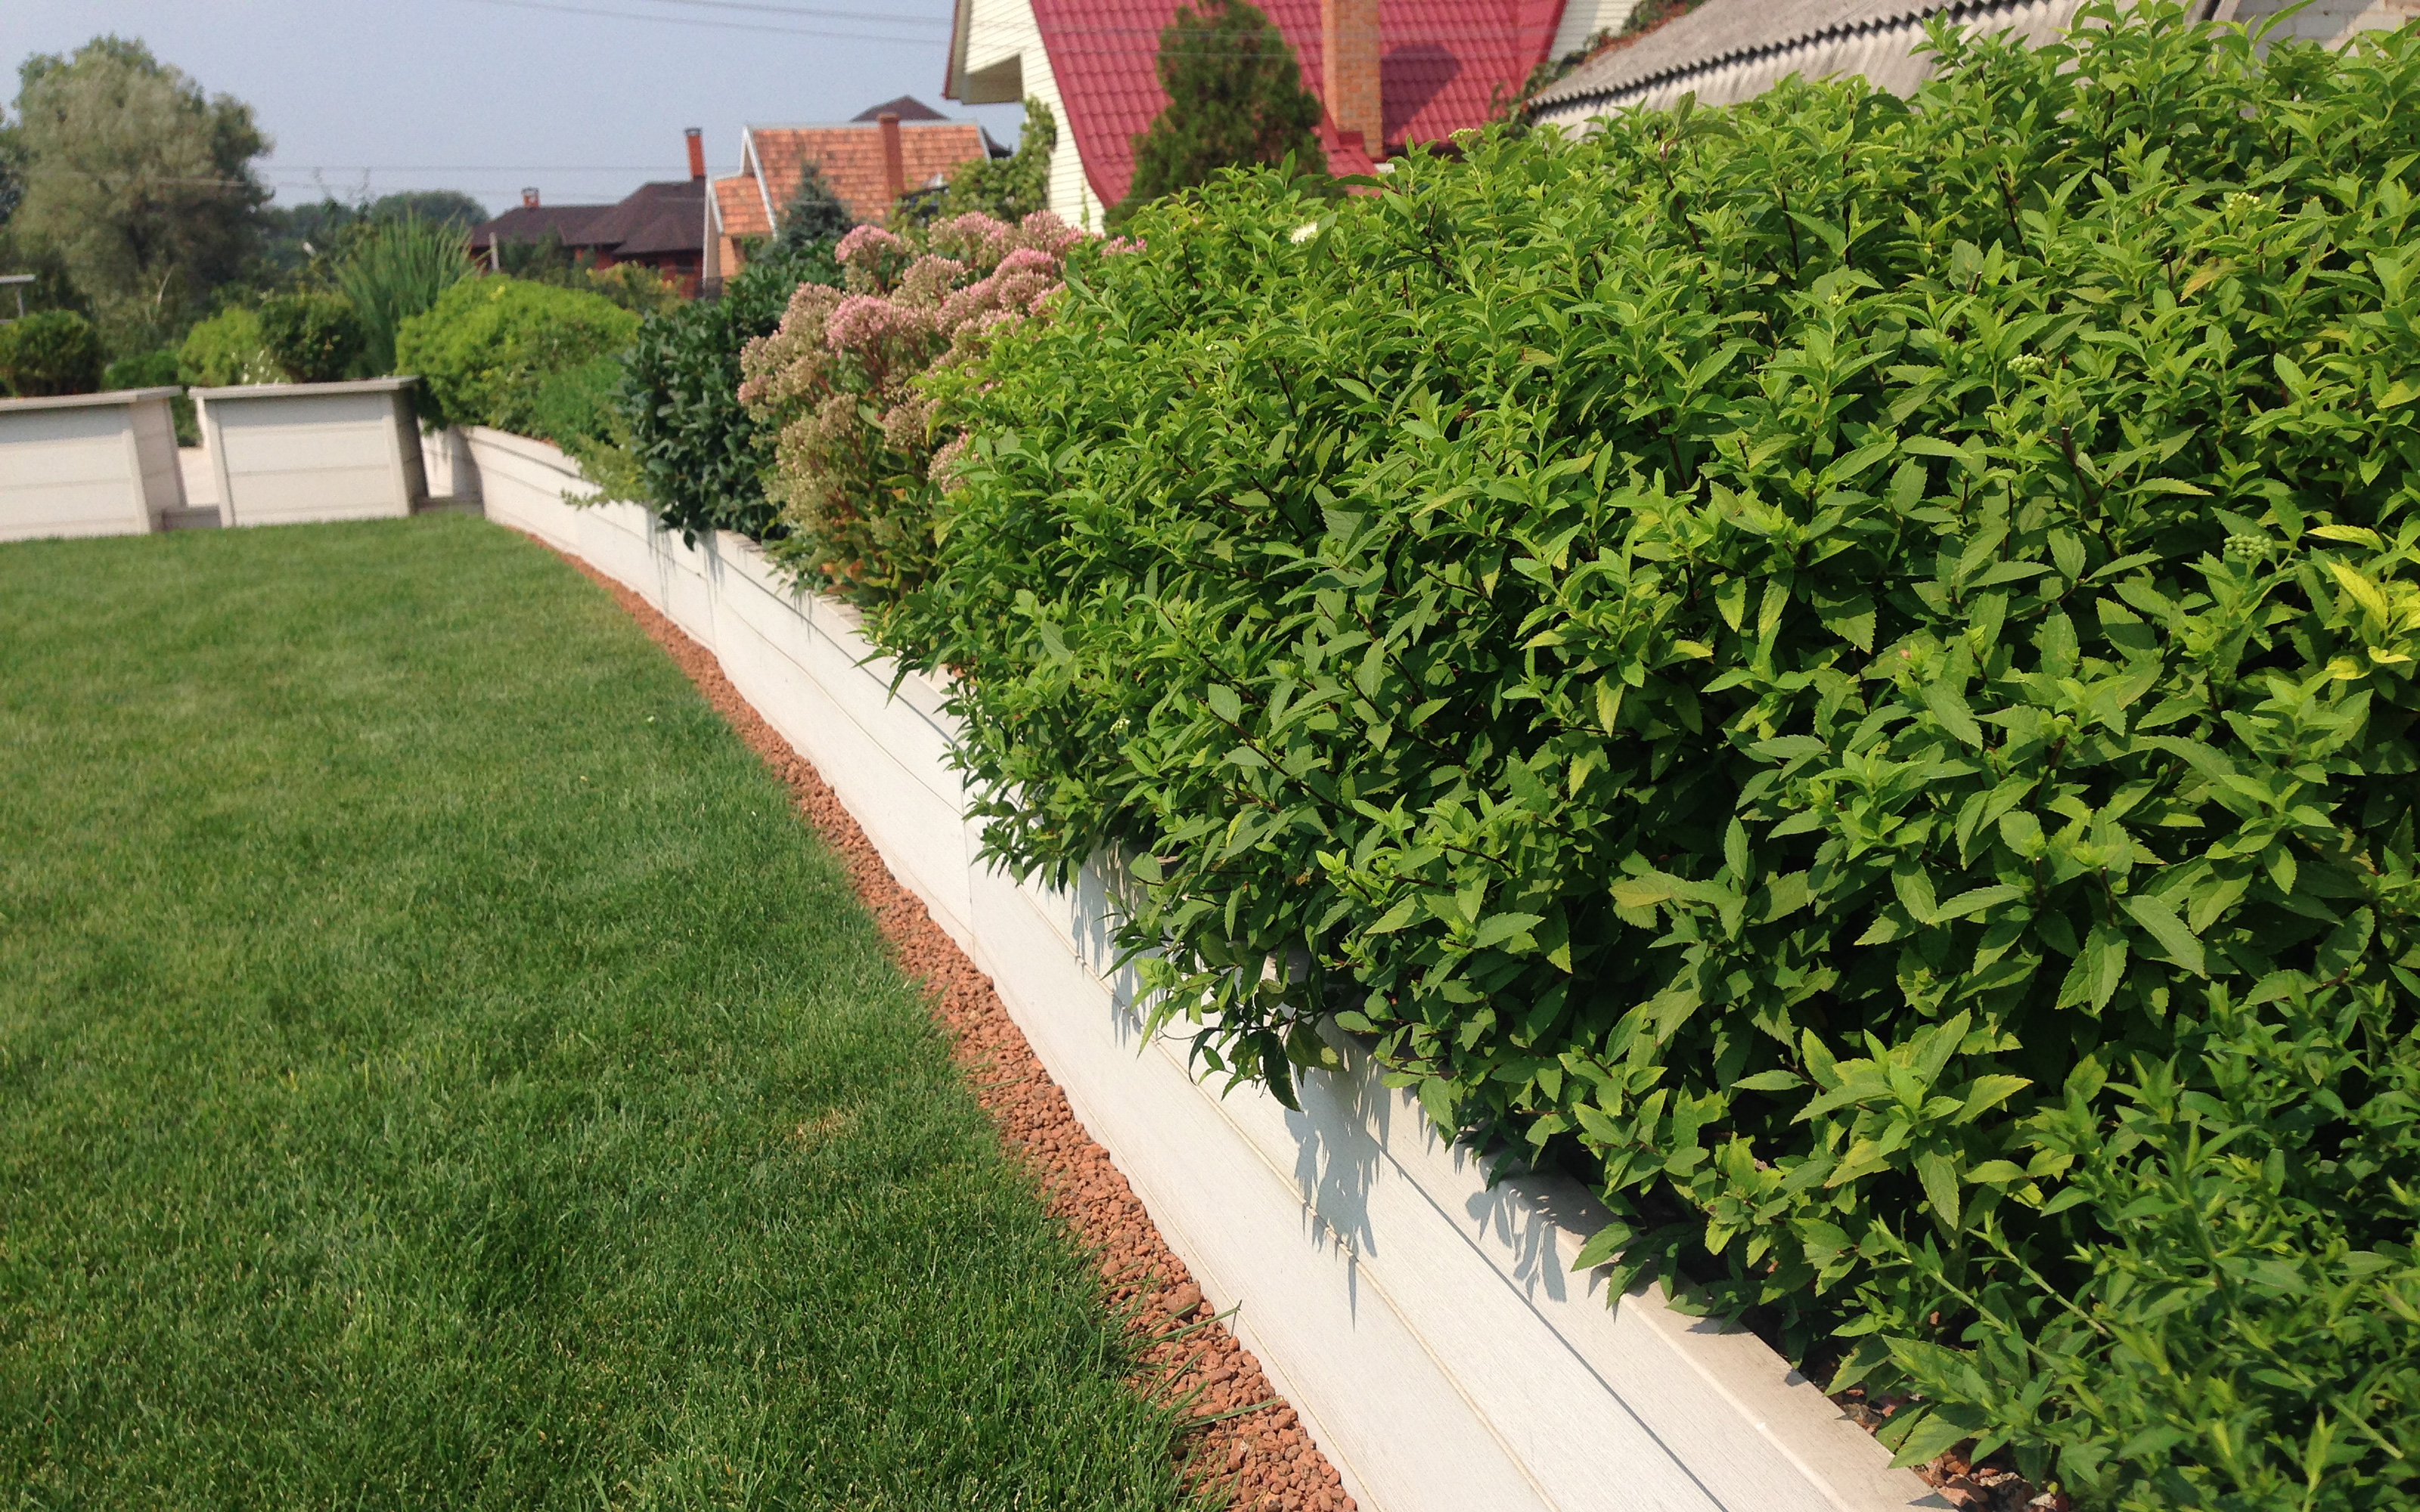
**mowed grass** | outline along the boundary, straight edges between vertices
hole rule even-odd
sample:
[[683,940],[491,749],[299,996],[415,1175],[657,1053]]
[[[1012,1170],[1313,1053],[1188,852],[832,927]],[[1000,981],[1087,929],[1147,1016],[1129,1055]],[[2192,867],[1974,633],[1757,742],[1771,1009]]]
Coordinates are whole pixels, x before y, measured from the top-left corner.
[[1177,1504],[1170,1419],[1123,1383],[1129,1356],[1086,1263],[1013,1168],[839,870],[769,777],[659,652],[600,591],[536,546],[475,519],[438,519],[0,547],[0,1506],[53,1508],[1160,1507]]

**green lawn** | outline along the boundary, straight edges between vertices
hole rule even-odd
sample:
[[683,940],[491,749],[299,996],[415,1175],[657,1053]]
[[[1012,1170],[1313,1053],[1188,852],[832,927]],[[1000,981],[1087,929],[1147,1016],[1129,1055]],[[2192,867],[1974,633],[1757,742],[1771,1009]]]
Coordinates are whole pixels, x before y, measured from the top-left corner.
[[474,519],[422,520],[0,547],[0,1507],[1160,1507],[1176,1504],[1170,1420],[1121,1384],[1127,1355],[1085,1261],[1013,1168],[839,870],[765,770],[606,595],[540,548]]

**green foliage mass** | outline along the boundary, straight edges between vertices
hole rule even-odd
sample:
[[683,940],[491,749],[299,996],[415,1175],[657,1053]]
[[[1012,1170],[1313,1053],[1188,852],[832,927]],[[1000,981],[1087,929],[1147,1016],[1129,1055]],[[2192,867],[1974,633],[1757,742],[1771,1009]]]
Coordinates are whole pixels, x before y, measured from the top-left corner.
[[193,326],[178,349],[178,381],[197,387],[221,387],[281,381],[284,376],[275,359],[269,353],[258,313],[244,306],[232,306]]
[[12,239],[55,253],[115,351],[141,350],[173,339],[207,303],[210,290],[239,276],[260,244],[260,209],[270,197],[251,165],[270,148],[248,106],[225,95],[209,97],[183,72],[160,63],[141,42],[112,36],[98,38],[68,55],[36,54],[21,65],[16,135],[27,169],[23,201],[9,224]]
[[296,382],[333,382],[356,376],[366,340],[364,326],[352,302],[340,293],[303,289],[264,300],[257,314],[263,345],[285,377]]
[[1110,229],[1120,228],[1141,205],[1206,181],[1222,168],[1294,162],[1324,169],[1326,160],[1314,134],[1323,112],[1318,99],[1303,85],[1296,59],[1280,31],[1248,0],[1198,0],[1198,6],[1181,6],[1161,33],[1156,69],[1170,102],[1135,141],[1135,165],[1127,194],[1109,214]]
[[101,386],[106,356],[93,323],[75,312],[51,309],[0,325],[0,393],[20,397],[57,396],[96,392]]
[[644,501],[657,510],[666,526],[690,535],[724,528],[759,539],[780,534],[777,506],[767,499],[763,477],[771,461],[775,424],[752,415],[738,401],[741,352],[749,341],[769,335],[778,328],[792,294],[804,283],[838,285],[842,272],[827,241],[787,254],[768,249],[727,281],[721,298],[695,301],[644,322],[630,351],[622,404],[629,455]]
[[334,284],[350,301],[362,327],[364,363],[368,371],[381,375],[396,372],[396,336],[405,320],[432,307],[447,289],[472,274],[466,226],[448,221],[427,220],[409,209],[399,214],[371,217],[349,232],[342,254],[332,271]]
[[944,416],[975,431],[933,581],[876,623],[915,662],[948,669],[992,856],[1059,876],[1103,852],[1131,858],[1132,921],[1163,1015],[1202,1016],[1209,1063],[1275,1086],[1330,1059],[1322,1018],[1362,1036],[1444,1127],[1590,1172],[1619,1216],[1584,1257],[1771,1321],[1796,1354],[1842,1361],[1832,1384],[1915,1394],[1885,1436],[1911,1462],[1971,1437],[2096,1507],[2373,1512],[2420,1494],[2420,933],[2413,740],[2420,634],[2419,34],[2367,37],[2335,54],[2093,6],[2071,48],[1934,35],[1942,70],[1914,100],[1803,82],[1728,111],[1624,114],[1585,140],[1483,135],[1458,163],[1415,153],[1379,193],[1324,203],[1263,172],[1137,218],[1146,249],[1077,267],[1051,319],[1007,333],[986,364],[933,378]]
[[630,347],[640,318],[597,294],[493,275],[463,280],[445,291],[429,309],[402,321],[396,342],[396,367],[422,378],[429,418],[443,424],[481,424],[517,431],[529,430],[532,407],[548,377]]

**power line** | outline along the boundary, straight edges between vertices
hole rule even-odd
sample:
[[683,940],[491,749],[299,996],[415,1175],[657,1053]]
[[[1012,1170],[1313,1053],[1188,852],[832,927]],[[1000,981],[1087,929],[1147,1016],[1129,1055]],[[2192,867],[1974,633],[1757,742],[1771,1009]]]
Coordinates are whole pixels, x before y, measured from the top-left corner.
[[904,15],[891,13],[830,10],[808,7],[749,3],[745,0],[653,0],[653,3],[682,5],[708,8],[794,15],[817,19],[867,21],[909,24],[950,25],[952,22],[944,18]]
[[549,3],[545,0],[475,0],[479,3],[515,8],[524,8],[605,19],[624,19],[686,27],[735,30],[829,39],[935,46],[939,39],[933,36],[881,36],[708,20],[594,8]]

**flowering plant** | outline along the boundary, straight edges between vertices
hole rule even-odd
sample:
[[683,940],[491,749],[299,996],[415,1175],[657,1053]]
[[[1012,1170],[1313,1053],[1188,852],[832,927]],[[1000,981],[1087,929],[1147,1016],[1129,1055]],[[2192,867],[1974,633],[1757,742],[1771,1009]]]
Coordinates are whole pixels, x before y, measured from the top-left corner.
[[938,538],[934,501],[959,443],[946,438],[917,378],[931,370],[960,364],[985,350],[1001,329],[1036,312],[1060,285],[1068,249],[1092,238],[1043,210],[1014,225],[976,212],[943,220],[908,238],[870,224],[854,228],[837,246],[845,285],[799,287],[776,333],[751,343],[743,353],[740,402],[779,431],[767,489],[791,530],[779,553],[801,577],[878,601],[894,596],[920,578]]

